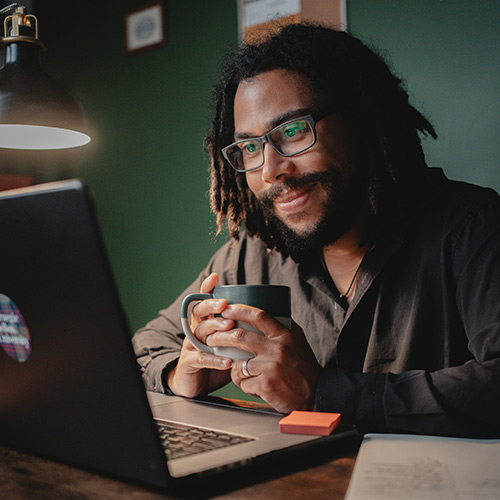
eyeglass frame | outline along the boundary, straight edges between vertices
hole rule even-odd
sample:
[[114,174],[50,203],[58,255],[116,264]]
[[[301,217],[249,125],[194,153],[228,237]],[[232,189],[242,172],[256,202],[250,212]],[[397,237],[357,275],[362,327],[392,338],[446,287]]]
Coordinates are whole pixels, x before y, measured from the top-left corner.
[[[302,116],[288,120],[272,128],[270,131],[263,135],[258,137],[250,137],[236,141],[221,149],[222,154],[231,167],[237,172],[244,173],[254,171],[261,168],[265,164],[264,149],[264,144],[266,143],[270,144],[275,151],[281,156],[286,157],[292,157],[307,151],[315,145],[317,141],[317,135],[315,127],[317,123],[337,110],[337,109],[331,106],[330,107],[311,114]],[[313,133],[313,140],[311,144],[305,148],[295,153],[282,153],[273,142],[271,136],[275,131],[287,125],[300,120],[306,120],[309,124]],[[257,141],[261,147],[262,153],[262,162],[259,166],[248,169],[239,169],[234,166],[229,159],[227,153],[230,148],[248,141]]]

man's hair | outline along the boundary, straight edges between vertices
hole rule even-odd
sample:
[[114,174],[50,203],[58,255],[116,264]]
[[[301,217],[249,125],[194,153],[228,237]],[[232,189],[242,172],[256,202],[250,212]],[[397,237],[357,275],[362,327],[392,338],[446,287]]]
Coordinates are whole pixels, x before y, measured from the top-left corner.
[[205,147],[211,158],[211,180],[210,195],[211,207],[217,217],[217,225],[220,232],[226,219],[230,236],[237,239],[240,229],[244,226],[248,234],[259,237],[270,249],[276,247],[266,216],[246,182],[245,174],[235,172],[221,154],[221,149],[234,141],[234,98],[239,84],[269,70],[282,69],[300,73],[318,94],[330,97],[352,129],[361,155],[362,168],[366,168],[367,196],[372,213],[382,215],[403,190],[407,189],[422,170],[427,168],[420,141],[419,132],[436,137],[433,127],[409,102],[408,95],[401,85],[401,80],[393,75],[384,61],[356,38],[344,32],[308,24],[294,24],[284,28],[276,35],[257,45],[248,44],[240,46],[224,69],[222,78],[215,90],[213,116]]

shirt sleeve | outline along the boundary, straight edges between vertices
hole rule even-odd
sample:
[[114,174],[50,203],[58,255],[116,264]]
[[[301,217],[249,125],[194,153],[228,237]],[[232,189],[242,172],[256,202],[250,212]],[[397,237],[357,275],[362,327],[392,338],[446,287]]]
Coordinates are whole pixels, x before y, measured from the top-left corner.
[[320,377],[316,394],[316,404],[319,411],[331,411],[340,412],[344,422],[356,424],[361,433],[373,432],[412,433],[463,437],[500,438],[498,397],[500,368],[497,361],[483,364],[471,362],[461,367],[448,368],[431,373],[420,370],[409,371],[399,374],[350,373],[325,369]]
[[213,271],[219,275],[219,284],[230,284],[234,283],[238,262],[239,246],[228,243],[216,252],[206,267],[189,287],[185,289],[171,306],[159,312],[158,317],[149,322],[146,326],[137,331],[133,337],[132,342],[137,361],[141,367],[146,390],[164,393],[170,393],[166,381],[167,374],[177,363],[185,336],[180,322],[182,301],[186,295],[193,293],[199,293],[201,284]]
[[397,374],[389,373],[354,373],[325,369],[321,375],[317,388],[316,403],[319,411],[335,411],[343,413],[343,421],[357,424],[361,432],[389,432],[416,433],[473,437],[500,437],[500,211],[498,201],[487,205],[462,225],[451,243],[453,273],[456,281],[456,291],[455,298],[458,314],[466,332],[471,359],[459,366],[451,366],[432,372],[413,370]]
[[161,311],[157,317],[135,333],[132,342],[138,363],[141,367],[146,390],[164,393],[169,392],[166,382],[166,375],[176,364],[180,355],[184,336],[180,322],[180,311],[182,299],[186,294],[199,292],[199,286],[203,280],[202,275],[190,285],[170,307]]

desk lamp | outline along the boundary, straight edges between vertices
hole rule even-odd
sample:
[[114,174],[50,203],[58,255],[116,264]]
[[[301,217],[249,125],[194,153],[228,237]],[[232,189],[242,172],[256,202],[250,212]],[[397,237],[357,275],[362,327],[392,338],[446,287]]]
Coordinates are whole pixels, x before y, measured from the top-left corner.
[[86,132],[85,120],[82,108],[70,95],[42,70],[40,63],[40,51],[46,49],[38,38],[38,22],[36,17],[26,13],[26,8],[16,3],[0,10],[0,15],[12,12],[4,21],[4,36],[0,38],[0,45],[5,46],[5,64],[0,70],[0,148],[45,150],[52,149],[65,149],[84,145],[91,141]]

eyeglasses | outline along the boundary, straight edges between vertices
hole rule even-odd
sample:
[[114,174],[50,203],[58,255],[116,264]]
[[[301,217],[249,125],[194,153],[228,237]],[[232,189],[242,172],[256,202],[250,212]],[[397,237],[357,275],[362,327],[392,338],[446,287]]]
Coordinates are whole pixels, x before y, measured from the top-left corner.
[[288,157],[300,154],[311,148],[316,142],[317,137],[316,135],[315,124],[335,111],[332,107],[315,113],[290,120],[274,128],[262,136],[249,138],[237,141],[222,149],[222,153],[233,169],[239,172],[247,172],[255,170],[261,167],[264,163],[264,143],[269,143],[278,154],[285,157]]

